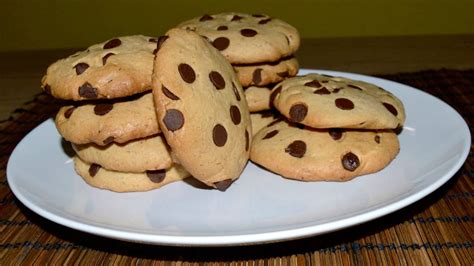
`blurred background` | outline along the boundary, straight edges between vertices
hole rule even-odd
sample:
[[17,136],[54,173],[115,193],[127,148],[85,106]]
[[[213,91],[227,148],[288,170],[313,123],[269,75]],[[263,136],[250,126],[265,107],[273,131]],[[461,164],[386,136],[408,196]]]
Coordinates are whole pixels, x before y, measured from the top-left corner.
[[468,0],[296,0],[274,0],[270,1],[242,0],[221,1],[205,0],[196,1],[186,0],[137,0],[133,1],[115,0],[71,0],[67,1],[51,0],[2,0],[0,4],[1,39],[0,52],[30,50],[81,48],[117,36],[135,34],[158,36],[180,22],[202,14],[209,14],[227,11],[250,13],[264,13],[284,20],[297,27],[303,39],[349,37],[439,35],[474,34],[474,0]]

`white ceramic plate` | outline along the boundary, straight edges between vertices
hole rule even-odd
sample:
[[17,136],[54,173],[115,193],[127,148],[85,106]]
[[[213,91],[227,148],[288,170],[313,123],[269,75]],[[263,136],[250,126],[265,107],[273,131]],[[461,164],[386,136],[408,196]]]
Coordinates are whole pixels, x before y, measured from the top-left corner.
[[[407,118],[403,133],[399,135],[401,150],[397,158],[386,168],[378,173],[359,177],[351,181],[343,183],[321,182],[306,183],[284,179],[249,163],[241,177],[225,192],[199,189],[183,182],[174,183],[155,191],[140,193],[115,193],[90,187],[80,177],[75,174],[71,160],[62,149],[61,140],[51,120],[46,121],[31,132],[18,144],[11,156],[7,170],[8,182],[12,191],[23,204],[45,218],[74,229],[112,238],[157,244],[211,246],[261,243],[299,238],[325,233],[368,221],[400,209],[424,197],[448,181],[462,165],[468,155],[471,139],[468,127],[460,115],[448,105],[436,98],[417,89],[386,80],[360,75],[329,71],[311,70],[315,72],[361,80],[376,84],[392,92],[402,100],[406,108]],[[306,74],[309,70],[302,70],[299,74]]]

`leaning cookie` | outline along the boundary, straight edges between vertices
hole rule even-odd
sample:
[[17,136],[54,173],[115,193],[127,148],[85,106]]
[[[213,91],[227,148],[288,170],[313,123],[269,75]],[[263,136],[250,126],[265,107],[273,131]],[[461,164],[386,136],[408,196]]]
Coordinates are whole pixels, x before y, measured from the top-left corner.
[[160,132],[156,118],[153,101],[151,92],[138,98],[129,99],[112,102],[98,103],[94,104],[90,103],[78,106],[65,106],[60,109],[56,116],[55,123],[59,132],[66,140],[76,144],[83,144],[94,143],[98,145],[106,145],[113,142],[120,143],[124,143],[135,139],[147,137],[156,134]]
[[297,29],[285,22],[281,20],[264,15],[251,15],[240,13],[221,13],[212,15],[205,15],[191,19],[180,24],[176,27],[195,31],[199,34],[206,37],[212,44],[216,48],[233,64],[242,64],[270,62],[274,62],[286,57],[294,54],[300,46],[300,38]]
[[371,131],[332,129],[327,130],[310,128],[299,125],[291,124],[285,121],[279,121],[264,128],[255,135],[251,150],[251,160],[271,171],[288,178],[305,181],[346,181],[358,176],[376,172],[384,168],[395,158],[399,151],[399,143],[396,134],[390,131]]
[[180,29],[172,29],[164,36],[160,37],[158,51],[156,55],[153,77],[153,91],[158,121],[165,137],[172,150],[182,165],[197,179],[208,185],[223,191],[240,175],[248,160],[252,133],[247,103],[241,86],[231,65],[209,42],[194,32]]
[[350,128],[373,129],[394,129],[404,124],[405,118],[405,112],[402,102],[391,93],[373,84],[346,78],[315,74],[290,78],[278,84],[272,91],[271,100],[276,108],[286,117],[292,121],[316,128]]
[[190,176],[189,174],[182,166],[175,164],[170,168],[161,170],[147,171],[143,173],[132,173],[113,171],[103,168],[99,165],[86,163],[76,156],[74,159],[75,169],[78,175],[79,175],[91,186],[116,192],[136,192],[147,191],[159,188],[169,183],[184,179]]
[[252,86],[264,86],[272,83],[276,83],[281,81],[287,78],[295,76],[297,74],[299,67],[297,59],[293,57],[289,57],[275,62],[263,64],[241,65],[233,65],[233,66],[237,73],[237,77],[238,77],[243,87]]
[[171,157],[169,148],[161,134],[141,139],[133,140],[124,144],[112,143],[106,146],[99,146],[95,144],[72,144],[73,148],[80,159],[88,163],[93,163],[101,165],[105,169],[122,172],[128,172],[139,173],[148,170],[166,169],[172,166],[173,162]]
[[126,36],[112,39],[102,43],[90,46],[87,50],[76,53],[66,58],[59,60],[48,67],[46,75],[42,78],[42,88],[48,93],[57,98],[68,100],[80,100],[124,97],[149,90],[151,90],[151,78],[154,56],[153,52],[156,47],[156,40],[158,39],[140,35],[134,36]]

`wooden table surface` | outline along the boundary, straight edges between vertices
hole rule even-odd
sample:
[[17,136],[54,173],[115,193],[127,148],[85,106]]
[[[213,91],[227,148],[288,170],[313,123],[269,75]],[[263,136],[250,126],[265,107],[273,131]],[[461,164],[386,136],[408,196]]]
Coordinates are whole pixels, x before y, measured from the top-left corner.
[[[106,264],[205,265],[292,265],[325,264],[329,265],[354,264],[394,265],[399,264],[430,265],[472,265],[474,257],[474,154],[472,146],[467,160],[459,171],[443,186],[424,198],[396,212],[363,224],[323,235],[292,241],[264,245],[221,248],[192,248],[157,246],[125,242],[104,238],[81,232],[54,223],[34,213],[19,202],[10,191],[6,177],[6,165],[13,148],[35,126],[54,114],[59,104],[44,93],[31,101],[39,91],[40,80],[49,64],[72,53],[71,50],[0,53],[0,264],[51,264],[56,265],[77,262],[87,265]],[[376,75],[414,86],[438,97],[452,106],[461,114],[471,128],[474,124],[474,35],[460,36],[444,36],[324,39],[304,40],[297,56],[302,67],[344,71]]]

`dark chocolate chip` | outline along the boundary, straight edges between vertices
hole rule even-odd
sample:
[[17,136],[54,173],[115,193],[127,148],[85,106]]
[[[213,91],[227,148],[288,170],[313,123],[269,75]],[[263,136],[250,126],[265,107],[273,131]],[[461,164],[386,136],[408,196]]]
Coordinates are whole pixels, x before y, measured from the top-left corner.
[[223,31],[228,30],[228,27],[224,25],[222,25],[218,27],[217,30],[219,31]]
[[166,175],[166,170],[164,169],[160,169],[162,170],[147,170],[146,173],[147,177],[154,183],[160,183],[165,179]]
[[71,107],[67,109],[64,113],[64,117],[67,119],[69,119],[75,109],[75,107]]
[[284,78],[289,77],[290,73],[289,75],[289,71],[285,71],[283,72],[278,72],[277,75],[282,78]]
[[233,182],[233,180],[231,179],[227,179],[222,181],[216,182],[214,184],[216,187],[216,189],[223,192],[228,189]]
[[74,67],[77,75],[80,75],[81,74],[89,68],[89,65],[86,63],[83,62],[76,64]]
[[80,96],[89,99],[94,99],[98,97],[98,93],[96,88],[92,87],[93,86],[89,83],[87,82],[78,88],[78,92]]
[[388,103],[383,103],[383,104],[387,110],[395,116],[397,116],[398,112],[396,108],[392,105]]
[[343,156],[342,161],[343,168],[349,171],[353,171],[357,169],[360,165],[359,157],[351,152],[349,152]]
[[190,65],[184,63],[180,63],[178,67],[178,70],[183,80],[188,83],[192,83],[194,82],[196,77],[195,73],[193,69]]
[[93,177],[95,176],[100,169],[102,167],[99,165],[94,163],[93,162],[90,166],[88,171],[90,176]]
[[344,131],[345,130],[337,128],[333,128],[328,130],[329,135],[335,140],[337,140],[341,139]]
[[239,100],[240,102],[241,98],[239,92],[235,84],[232,82],[232,88],[238,102]]
[[348,84],[347,87],[348,87],[362,91],[363,89],[357,86],[352,84]]
[[298,158],[302,158],[304,155],[306,151],[306,143],[302,141],[298,140],[297,140],[293,142],[285,148],[285,152],[290,154],[292,156]]
[[213,17],[207,14],[204,15],[198,20],[202,22],[203,21],[213,20]]
[[230,108],[230,114],[232,122],[236,125],[240,124],[241,120],[241,115],[240,111],[238,107],[234,105],[233,104]]
[[234,15],[231,20],[232,21],[239,21],[244,18],[238,15]]
[[113,142],[114,142],[115,138],[116,137],[110,136],[106,138],[103,142],[104,145],[107,145]]
[[378,145],[380,142],[380,136],[376,135],[374,138],[375,141]]
[[258,32],[252,29],[249,29],[245,28],[247,29],[242,29],[240,32],[242,36],[247,37],[254,37],[257,33]]
[[262,24],[260,25],[266,24],[271,21],[271,18],[266,18],[268,19],[263,19],[258,22],[258,24]]
[[282,86],[280,86],[278,87],[272,91],[271,95],[270,96],[270,105],[272,106],[274,105],[274,101],[277,95],[281,92],[282,88]]
[[343,110],[350,110],[354,108],[354,104],[351,100],[344,98],[337,98],[335,101],[335,105],[339,108]]
[[269,132],[261,139],[269,139],[273,137],[279,133],[279,132],[278,130],[274,130]]
[[214,144],[219,147],[220,147],[224,146],[227,140],[227,132],[225,128],[222,125],[218,124],[214,126],[212,134]]
[[336,88],[334,89],[333,89],[332,93],[337,93],[343,88]]
[[110,49],[121,45],[121,40],[116,38],[111,40],[109,40],[105,45],[104,43],[103,49]]
[[222,51],[226,49],[229,46],[230,42],[228,38],[224,37],[217,37],[212,43],[212,44],[217,50]]
[[157,48],[152,52],[155,54],[159,51],[164,42],[169,38],[169,36],[163,35],[162,37],[161,35],[158,39],[157,44]]
[[220,90],[225,88],[225,81],[221,74],[215,71],[211,71],[209,75],[209,78],[213,84],[216,88],[216,89]]
[[253,73],[252,80],[254,84],[255,85],[259,85],[261,83],[262,79],[261,73],[263,69],[259,68],[255,69]]
[[249,134],[247,129],[245,132],[246,145],[245,143],[245,150],[248,151],[249,149],[250,139]]
[[326,88],[324,87],[320,89],[314,91],[314,94],[325,95],[332,93]]
[[94,113],[97,115],[102,116],[106,114],[112,110],[113,108],[113,103],[102,103],[94,106]]
[[148,42],[149,41],[150,42],[157,43],[158,39],[156,38],[149,38]]
[[184,124],[184,120],[185,120],[183,115],[180,110],[174,109],[168,109],[163,119],[163,122],[168,130],[173,132],[181,128]]
[[116,54],[113,53],[107,53],[106,55],[102,57],[102,61],[103,65],[105,65],[107,61],[107,59],[111,56]]
[[319,81],[315,80],[311,80],[313,81],[306,82],[304,85],[309,87],[320,88],[322,86]]
[[172,100],[179,100],[180,98],[173,93],[164,86],[162,84],[162,93],[167,97]]
[[292,105],[289,111],[290,120],[293,122],[299,122],[303,121],[306,116],[308,111],[308,107],[304,104],[302,103],[299,103]]

